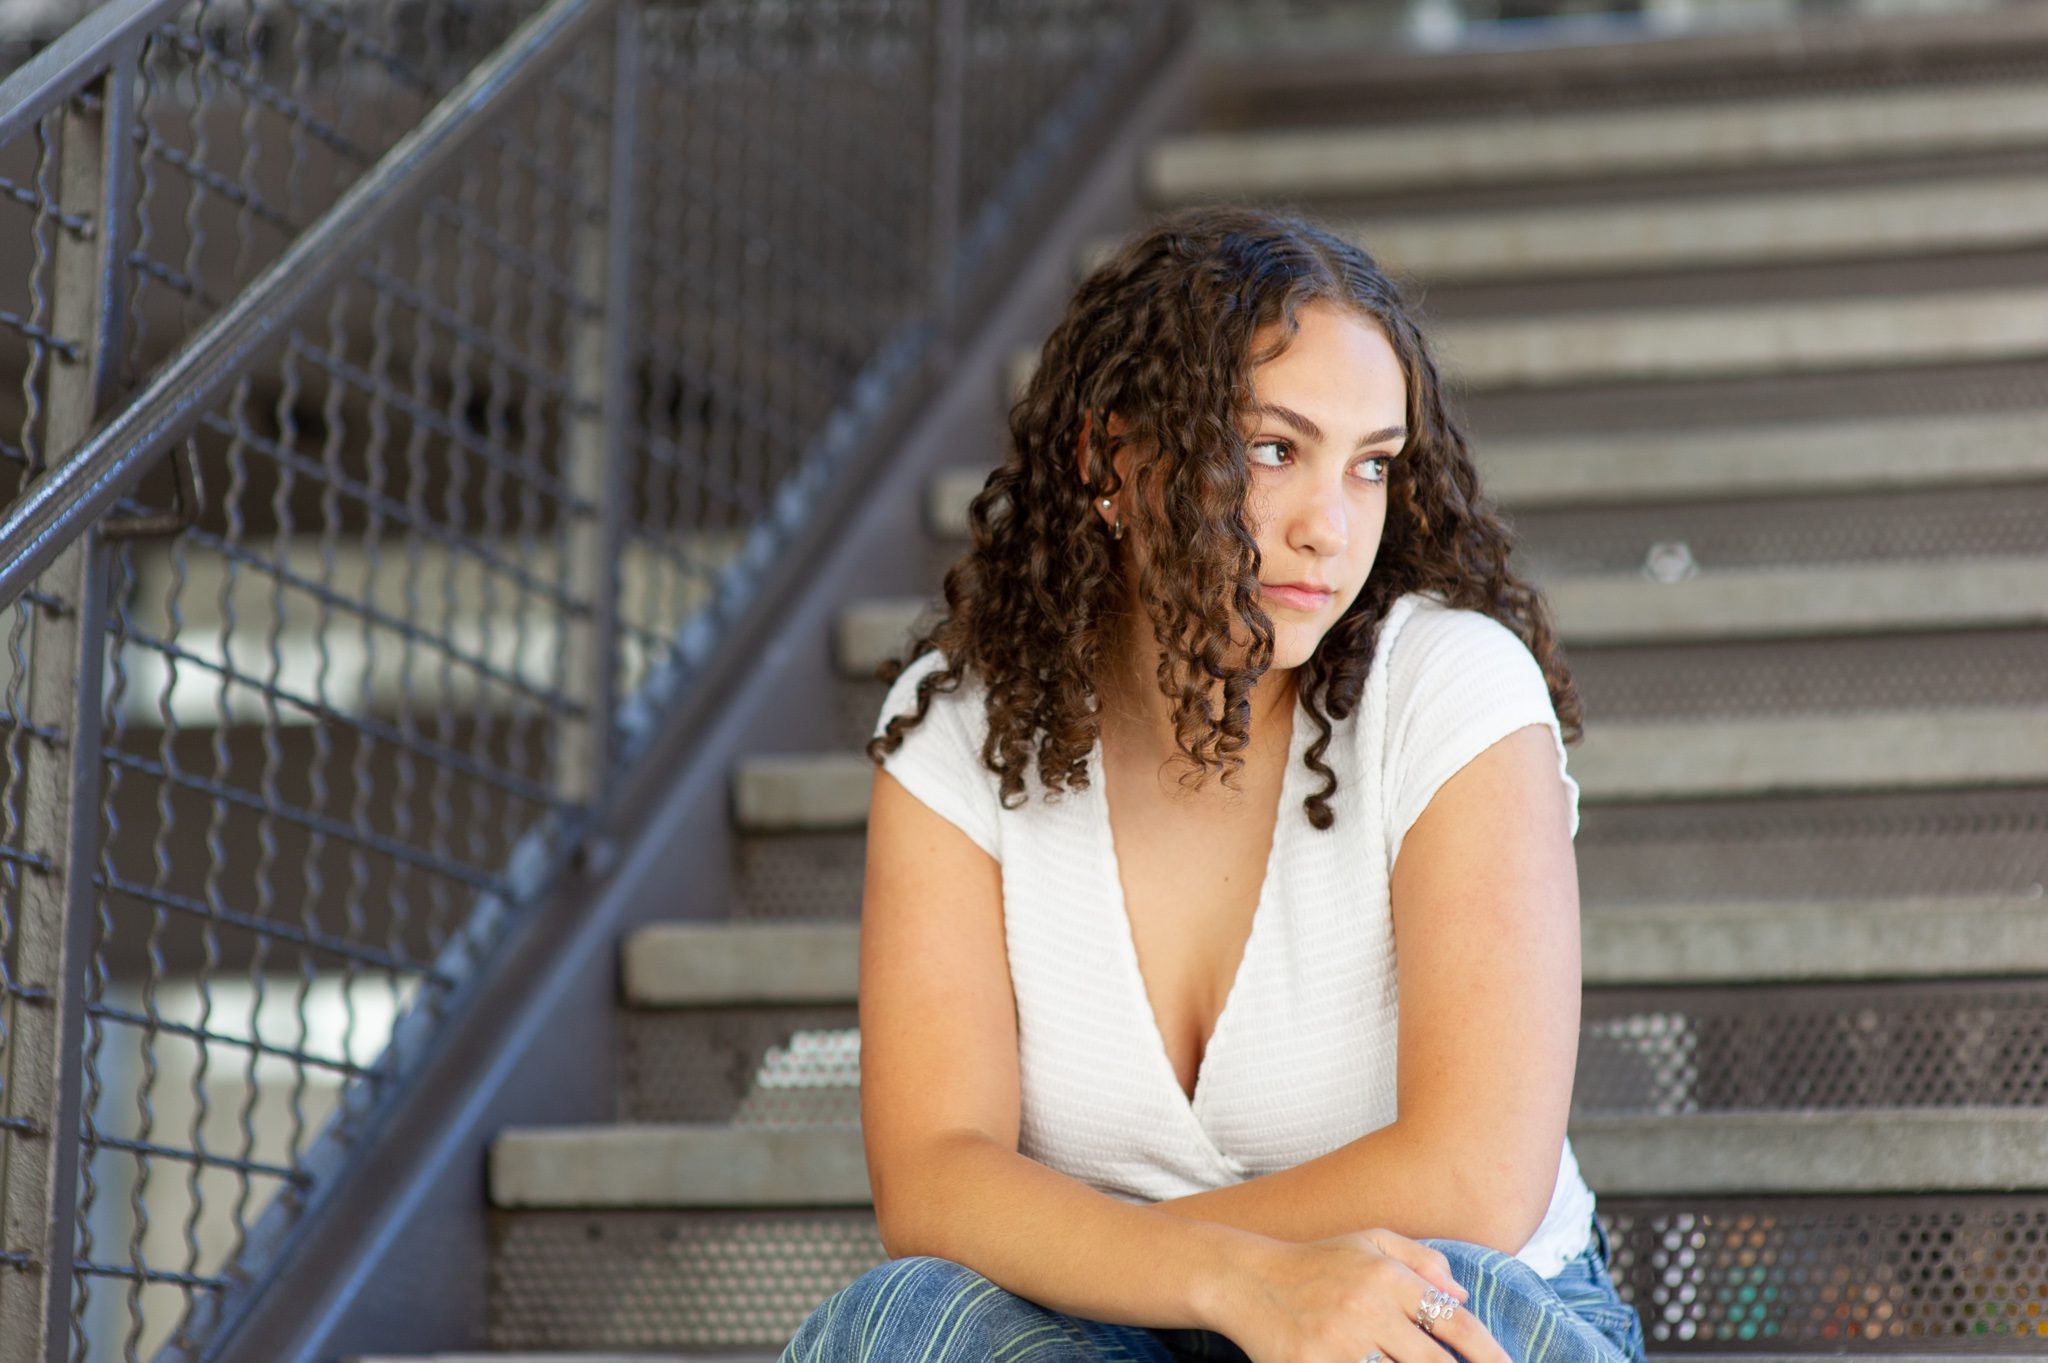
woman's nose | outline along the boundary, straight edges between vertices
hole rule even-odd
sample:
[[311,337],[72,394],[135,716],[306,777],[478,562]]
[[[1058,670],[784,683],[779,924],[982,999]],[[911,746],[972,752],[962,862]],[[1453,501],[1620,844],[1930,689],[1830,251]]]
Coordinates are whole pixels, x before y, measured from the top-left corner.
[[1348,542],[1348,511],[1343,487],[1318,484],[1310,490],[1303,505],[1297,508],[1296,531],[1298,547],[1325,555],[1340,553]]

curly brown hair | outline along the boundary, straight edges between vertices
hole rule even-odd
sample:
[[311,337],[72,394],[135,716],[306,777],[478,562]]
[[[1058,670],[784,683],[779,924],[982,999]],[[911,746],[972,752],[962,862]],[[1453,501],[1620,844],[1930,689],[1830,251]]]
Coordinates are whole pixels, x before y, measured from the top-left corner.
[[[1336,776],[1323,761],[1337,720],[1350,715],[1362,694],[1382,621],[1395,600],[1414,590],[1491,616],[1518,634],[1540,664],[1567,743],[1583,736],[1579,699],[1541,593],[1509,569],[1512,532],[1484,498],[1466,438],[1446,407],[1442,377],[1396,286],[1367,252],[1299,215],[1245,204],[1212,204],[1175,210],[1129,238],[1081,283],[1045,343],[1029,386],[1007,413],[1012,448],[968,508],[973,546],[944,574],[945,617],[876,674],[885,683],[934,649],[946,662],[918,682],[915,712],[895,716],[865,749],[878,765],[927,714],[933,693],[956,691],[969,670],[984,683],[988,727],[980,758],[1000,779],[1004,807],[1023,804],[1026,766],[1034,759],[1047,798],[1088,784],[1087,759],[1099,737],[1098,669],[1115,663],[1113,621],[1126,604],[1124,581],[1090,498],[1118,491],[1115,449],[1129,444],[1138,505],[1127,524],[1148,551],[1137,589],[1159,646],[1158,685],[1171,702],[1178,747],[1200,785],[1213,765],[1230,789],[1250,736],[1250,689],[1271,663],[1273,623],[1258,605],[1260,557],[1247,517],[1248,470],[1238,416],[1252,404],[1251,372],[1298,334],[1297,309],[1322,299],[1379,323],[1401,364],[1407,384],[1407,446],[1389,466],[1388,510],[1380,547],[1364,587],[1297,672],[1298,692],[1319,730],[1303,760],[1324,782],[1303,804],[1313,827],[1330,829]],[[1230,666],[1233,623],[1253,639],[1242,665]],[[1254,333],[1279,321],[1279,340],[1253,354]],[[1080,480],[1076,440],[1086,424],[1088,481]],[[1112,440],[1103,419],[1113,411],[1125,428]],[[1209,697],[1223,683],[1222,716],[1213,714]]]

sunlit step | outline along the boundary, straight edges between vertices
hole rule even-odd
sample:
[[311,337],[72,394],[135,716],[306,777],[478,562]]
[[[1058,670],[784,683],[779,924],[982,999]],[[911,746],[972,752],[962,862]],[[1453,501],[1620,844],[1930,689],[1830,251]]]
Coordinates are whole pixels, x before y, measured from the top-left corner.
[[1884,1109],[1598,1117],[1572,1120],[1568,1132],[1584,1178],[1602,1197],[1756,1193],[1800,1195],[2048,1190],[2048,1112],[2007,1108],[1904,1108]]
[[1898,89],[1634,107],[1621,116],[1605,108],[1533,115],[1517,109],[1420,125],[1185,134],[1161,140],[1146,159],[1141,173],[1144,192],[1157,203],[1212,197],[1334,197],[1400,189],[1505,182],[1550,182],[1819,163],[1841,163],[2030,146],[2048,140],[2048,95],[2036,80],[2015,80],[1926,89]]
[[[2048,1190],[2048,1113],[2028,1109],[1933,1108],[1578,1118],[1567,1128],[1582,1174],[1604,1196],[1683,1196],[1731,1193],[1827,1194]],[[705,1124],[650,1124],[507,1129],[491,1144],[489,1182],[492,1204],[502,1209],[865,1206],[872,1202],[861,1132],[857,1126],[781,1129]]]
[[857,998],[859,923],[855,922],[686,922],[651,924],[633,931],[621,948],[621,992],[627,1005],[646,1008],[702,1007],[743,1004],[850,1004]]
[[[1660,582],[1639,574],[1560,576],[1541,584],[1566,644],[1663,643],[1928,630],[2048,625],[2048,557],[2031,556],[1782,568],[1706,569],[1676,581]],[[941,603],[917,598],[856,599],[840,611],[835,624],[835,654],[842,676],[870,679],[883,660],[904,654],[918,626],[938,617]]]
[[[574,671],[576,620],[587,619],[589,595],[574,586],[559,544],[551,538],[467,538],[462,546],[391,533],[372,552],[361,538],[256,538],[228,553],[188,544],[175,553],[159,542],[135,549],[135,582],[105,668],[105,694],[119,690],[122,721],[126,726],[251,724],[310,725],[326,714],[524,710],[583,701],[584,679]],[[619,651],[620,679],[627,689],[661,660],[660,640],[673,639],[714,600],[725,574],[761,552],[744,533],[697,533],[624,543],[618,565]],[[0,690],[13,661],[0,651]]]
[[[1653,905],[1589,902],[1581,906],[1582,976],[1587,985],[2005,975],[2048,971],[2048,896],[2036,895],[1933,895],[1887,898],[1725,900]],[[813,923],[694,922],[648,925],[629,936],[621,950],[622,997],[630,1007],[661,1009],[694,1007],[852,1005],[858,996],[859,922]]]
[[858,1127],[781,1129],[713,1124],[645,1124],[507,1129],[490,1146],[488,1181],[492,1205],[503,1209],[557,1207],[769,1207],[864,1206],[872,1202],[861,1136]]
[[1587,985],[1699,984],[2027,975],[2048,972],[2048,897],[2035,894],[1930,895],[1864,899],[1694,901],[1649,907],[1625,903],[1586,903],[1581,907],[1582,977]]
[[1577,313],[1437,324],[1432,333],[1440,363],[1470,386],[1494,388],[1562,386],[1575,383],[1686,379],[1989,361],[2035,356],[2048,350],[2048,289],[2004,287],[1844,299],[1817,299],[1616,313]]
[[[1920,789],[2048,782],[2048,707],[1983,707],[1588,724],[1582,740],[1568,750],[1567,764],[1587,800],[1635,800]],[[852,831],[864,827],[875,767],[863,753],[829,752],[756,755],[739,762],[732,777],[733,816],[741,833]]]
[[[1537,440],[1506,438],[1479,442],[1474,453],[1488,496],[1515,509],[1738,497],[1897,490],[1918,487],[1950,488],[2048,476],[2048,410],[2014,412],[1913,414],[1852,421],[1815,421],[1683,431],[1652,430]],[[961,468],[939,471],[926,484],[926,524],[935,538],[960,540],[969,536],[968,506],[985,486],[989,470]]]
[[2025,784],[2048,781],[2048,707],[1986,707],[1923,709],[1587,725],[1582,742],[1569,751],[1568,766],[1587,798],[1608,800],[1735,797]]
[[[1332,225],[1334,232],[1368,251],[1384,270],[1432,284],[1847,259],[1882,255],[2018,248],[2048,241],[2048,186],[2037,177],[1982,176],[1913,184],[1807,189],[1608,204],[1348,219]],[[1108,258],[1118,241],[1104,238],[1088,244],[1079,260],[1088,272]]]
[[[2048,353],[2048,288],[2000,287],[1852,298],[1823,298],[1647,310],[1570,312],[1435,323],[1429,333],[1440,368],[1466,386],[1481,389],[1552,387],[1589,383],[1722,378],[1731,376],[1996,361]],[[1021,395],[1037,365],[1037,352],[1028,348],[1013,355],[1008,375],[1013,399]]]

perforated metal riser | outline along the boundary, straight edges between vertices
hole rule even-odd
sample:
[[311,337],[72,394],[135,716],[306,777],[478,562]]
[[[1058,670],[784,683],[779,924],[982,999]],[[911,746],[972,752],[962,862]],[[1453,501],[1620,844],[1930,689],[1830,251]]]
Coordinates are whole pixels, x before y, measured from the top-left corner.
[[[2019,707],[2048,704],[2048,630],[1943,632],[1924,634],[1568,651],[1589,728],[1605,722],[1701,718],[1764,718],[1776,715],[1838,713],[1876,709],[1942,709],[1981,706]],[[2043,555],[2041,571],[2048,575],[2048,555]]]
[[[1641,1316],[1652,1352],[1894,1353],[2034,1352],[2048,1340],[2042,1297],[2048,1272],[2048,1198],[1991,1196],[1974,1198],[1601,1200],[1600,1214],[1610,1230],[1616,1288]],[[869,1211],[497,1214],[493,1220],[492,1343],[498,1348],[663,1349],[780,1348],[824,1299],[885,1258]]]
[[834,688],[836,707],[836,727],[846,748],[853,751],[861,751],[872,734],[888,689],[886,684],[877,681],[855,680],[841,680]]
[[1558,573],[1631,572],[1641,568],[1651,544],[1683,541],[1702,570],[1907,559],[1936,560],[1988,555],[2048,554],[2048,484],[1800,497],[1758,498],[1677,505],[1633,505],[1511,512],[1522,569],[1539,577]]
[[1961,982],[1744,989],[1588,990],[1584,1000],[1572,1114],[1674,1114],[1721,1111],[2048,1105],[2048,980],[2008,984]]
[[1596,805],[1585,808],[1576,844],[1583,904],[1666,907],[1681,915],[1689,904],[1728,899],[1771,901],[1805,898],[1880,900],[1921,895],[2000,894],[2039,898],[2048,882],[2048,788],[2020,787],[2005,789],[1889,793],[1864,796]]
[[733,917],[744,920],[843,920],[859,916],[865,864],[865,841],[863,832],[746,836],[737,840],[739,895]]
[[678,1213],[497,1213],[492,1216],[491,1344],[499,1349],[705,1349],[756,1346],[777,1350],[817,1304],[885,1258],[871,1211],[862,1209],[824,1212]]
[[1793,373],[1720,378],[1570,385],[1551,389],[1491,390],[1453,398],[1453,410],[1466,412],[1482,460],[1490,442],[1637,430],[1660,433],[1681,429],[1726,429],[1738,435],[1742,427],[1757,423],[1863,419],[1893,414],[2034,409],[2048,402],[2048,375],[2036,359],[1825,373]]
[[621,1120],[719,1122],[743,1126],[842,1126],[859,1124],[859,1042],[856,1007],[714,1008],[671,1011],[631,1010],[621,1014]]
[[1638,1309],[1651,1351],[1728,1350],[1899,1352],[2035,1352],[2048,1345],[2048,1198],[2003,1196],[1922,1198],[1661,1200],[1601,1199],[1600,1209],[1614,1244],[1611,1268],[1621,1295]]

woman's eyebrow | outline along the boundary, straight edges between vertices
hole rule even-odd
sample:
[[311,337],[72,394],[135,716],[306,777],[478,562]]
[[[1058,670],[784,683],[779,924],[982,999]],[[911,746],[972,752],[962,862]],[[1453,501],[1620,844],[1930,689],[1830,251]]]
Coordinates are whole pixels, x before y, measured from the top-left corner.
[[[1309,439],[1320,442],[1326,438],[1320,427],[1307,417],[1282,405],[1254,402],[1249,410],[1256,415],[1270,415],[1276,417]],[[1405,426],[1397,424],[1365,435],[1357,443],[1356,448],[1363,448],[1389,440],[1404,439],[1407,433]]]

